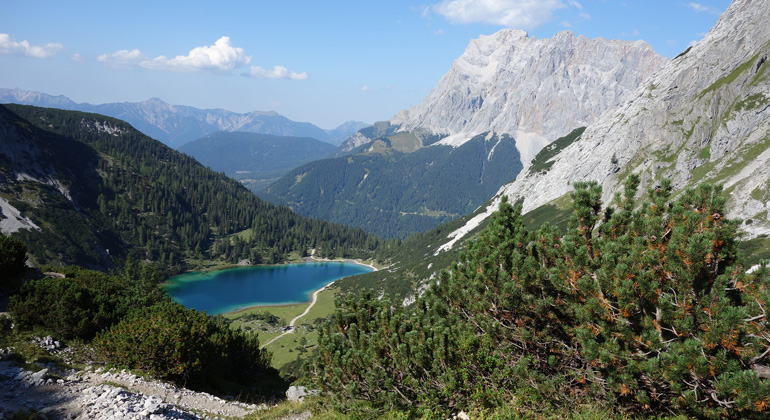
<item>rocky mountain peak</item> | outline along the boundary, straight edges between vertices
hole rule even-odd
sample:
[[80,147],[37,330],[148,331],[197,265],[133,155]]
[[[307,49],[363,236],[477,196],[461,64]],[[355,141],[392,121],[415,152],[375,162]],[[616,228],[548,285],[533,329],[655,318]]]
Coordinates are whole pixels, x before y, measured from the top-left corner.
[[626,94],[636,88],[655,71],[662,67],[668,60],[656,54],[648,44],[642,41],[607,40],[602,38],[591,39],[566,31],[558,33],[548,40],[528,36],[524,31],[505,29],[491,35],[480,37],[470,42],[466,50],[422,103],[395,116],[389,123],[400,126],[399,131],[411,131],[419,128],[449,136],[440,143],[458,146],[479,133],[490,131],[512,134],[519,142],[527,142],[535,145],[519,145],[524,159],[531,158],[529,151],[535,152],[548,143],[578,127],[590,124],[604,111],[619,103]]

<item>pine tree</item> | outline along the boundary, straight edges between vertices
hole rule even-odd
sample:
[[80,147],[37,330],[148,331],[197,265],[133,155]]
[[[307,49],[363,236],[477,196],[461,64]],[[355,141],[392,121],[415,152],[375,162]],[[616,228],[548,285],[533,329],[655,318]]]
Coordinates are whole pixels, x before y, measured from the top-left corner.
[[520,398],[530,398],[516,410],[537,410],[550,405],[570,406],[579,403],[609,404],[616,409],[666,412],[682,410],[694,415],[721,418],[764,418],[770,408],[770,327],[765,310],[770,302],[770,271],[765,267],[748,274],[737,251],[737,222],[726,218],[721,188],[705,184],[686,192],[670,203],[671,185],[667,180],[647,192],[648,199],[638,205],[636,200],[639,177],[629,176],[623,194],[614,196],[613,207],[603,208],[601,187],[595,183],[577,183],[572,196],[574,209],[566,234],[546,224],[534,233],[523,228],[521,208],[503,201],[489,225],[429,291],[410,308],[375,298],[371,292],[337,301],[337,309],[331,321],[320,331],[318,358],[310,372],[318,385],[331,392],[337,405],[346,410],[388,410],[394,407],[417,414],[426,411],[443,414],[467,408],[482,409],[504,405]]

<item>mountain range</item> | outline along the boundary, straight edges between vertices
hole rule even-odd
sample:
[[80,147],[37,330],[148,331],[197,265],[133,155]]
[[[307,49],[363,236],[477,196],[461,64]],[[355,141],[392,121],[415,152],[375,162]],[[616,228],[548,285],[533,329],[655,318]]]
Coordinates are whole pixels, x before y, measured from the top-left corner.
[[676,57],[635,90],[618,106],[606,112],[576,140],[551,151],[542,170],[528,171],[500,189],[488,206],[466,225],[452,233],[442,249],[447,249],[489,216],[504,195],[515,201],[523,200],[524,212],[550,214],[569,211],[568,193],[575,182],[598,181],[603,188],[603,200],[608,203],[616,192],[620,192],[624,181],[630,173],[641,175],[642,189],[659,186],[663,178],[671,179],[675,194],[703,182],[723,184],[727,197],[728,217],[742,219],[745,239],[764,243],[765,250],[770,249],[766,240],[770,232],[770,78],[767,59],[770,54],[770,28],[764,18],[770,11],[770,3],[761,1],[734,1],[702,40]]
[[522,31],[506,30],[474,40],[420,105],[400,113],[391,119],[360,130],[341,145],[337,158],[304,165],[296,169],[267,189],[264,198],[289,206],[301,214],[353,225],[387,237],[402,237],[429,229],[441,223],[472,212],[489,198],[489,192],[514,179],[543,147],[578,128],[592,123],[601,113],[620,102],[626,94],[641,85],[646,78],[669,60],[657,55],[647,43],[576,37],[572,32],[560,32],[550,39],[535,39]]
[[14,89],[0,89],[0,103],[12,103],[96,113],[124,120],[145,134],[177,149],[184,144],[218,131],[240,131],[281,136],[308,137],[338,145],[356,131],[369,125],[361,122],[349,121],[332,130],[324,130],[310,123],[293,121],[275,112],[260,112],[238,113],[222,109],[200,109],[188,106],[169,104],[158,98],[153,98],[140,102],[111,103],[96,105],[85,103],[77,103],[64,96],[52,96],[44,93]]

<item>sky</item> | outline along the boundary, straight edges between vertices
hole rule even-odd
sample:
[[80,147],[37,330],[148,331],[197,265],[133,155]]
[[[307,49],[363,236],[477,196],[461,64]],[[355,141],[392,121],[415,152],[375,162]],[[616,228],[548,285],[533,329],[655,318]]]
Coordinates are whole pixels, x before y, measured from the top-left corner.
[[226,109],[237,112],[275,111],[295,121],[310,122],[328,130],[350,119],[370,123],[389,119],[400,111],[419,104],[467,47],[469,40],[507,28],[522,29],[537,38],[548,38],[565,29],[586,37],[646,41],[661,55],[672,58],[703,37],[731,2],[727,0],[701,0],[697,2],[670,0],[401,0],[265,1],[259,0],[177,1],[173,0],[85,1],[0,0],[0,88],[16,88],[66,96],[75,101],[96,104],[115,102],[137,102],[156,97],[175,105]]

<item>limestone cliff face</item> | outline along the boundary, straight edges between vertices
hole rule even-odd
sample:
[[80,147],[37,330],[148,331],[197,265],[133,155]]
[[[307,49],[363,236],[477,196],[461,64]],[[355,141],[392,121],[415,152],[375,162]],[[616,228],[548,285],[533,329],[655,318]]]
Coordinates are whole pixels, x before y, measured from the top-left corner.
[[516,137],[529,137],[540,142],[534,153],[546,144],[578,127],[593,123],[602,112],[619,103],[625,95],[636,88],[655,71],[662,67],[668,60],[656,54],[648,44],[642,41],[626,41],[586,38],[567,31],[558,33],[552,39],[539,39],[527,36],[525,32],[507,29],[471,41],[463,55],[456,60],[449,71],[439,82],[422,103],[397,115],[389,123],[400,126],[399,131],[409,131],[419,128],[450,136],[440,143],[457,145],[482,132],[491,131],[510,134]]
[[479,216],[469,225],[451,235],[455,240],[494,210],[503,194],[515,199],[524,198],[525,213],[564,196],[574,182],[594,180],[603,184],[605,203],[618,191],[628,173],[641,173],[644,188],[654,185],[660,178],[671,178],[677,191],[704,181],[723,184],[729,196],[728,216],[750,220],[744,226],[750,237],[770,232],[770,223],[767,216],[770,206],[770,76],[767,59],[770,54],[770,27],[765,19],[770,13],[770,2],[759,0],[735,0],[704,39],[683,54],[675,58],[627,97],[623,103],[605,113],[583,133],[582,137],[553,158],[553,164],[548,171],[522,174],[512,183],[502,187],[485,214]]

